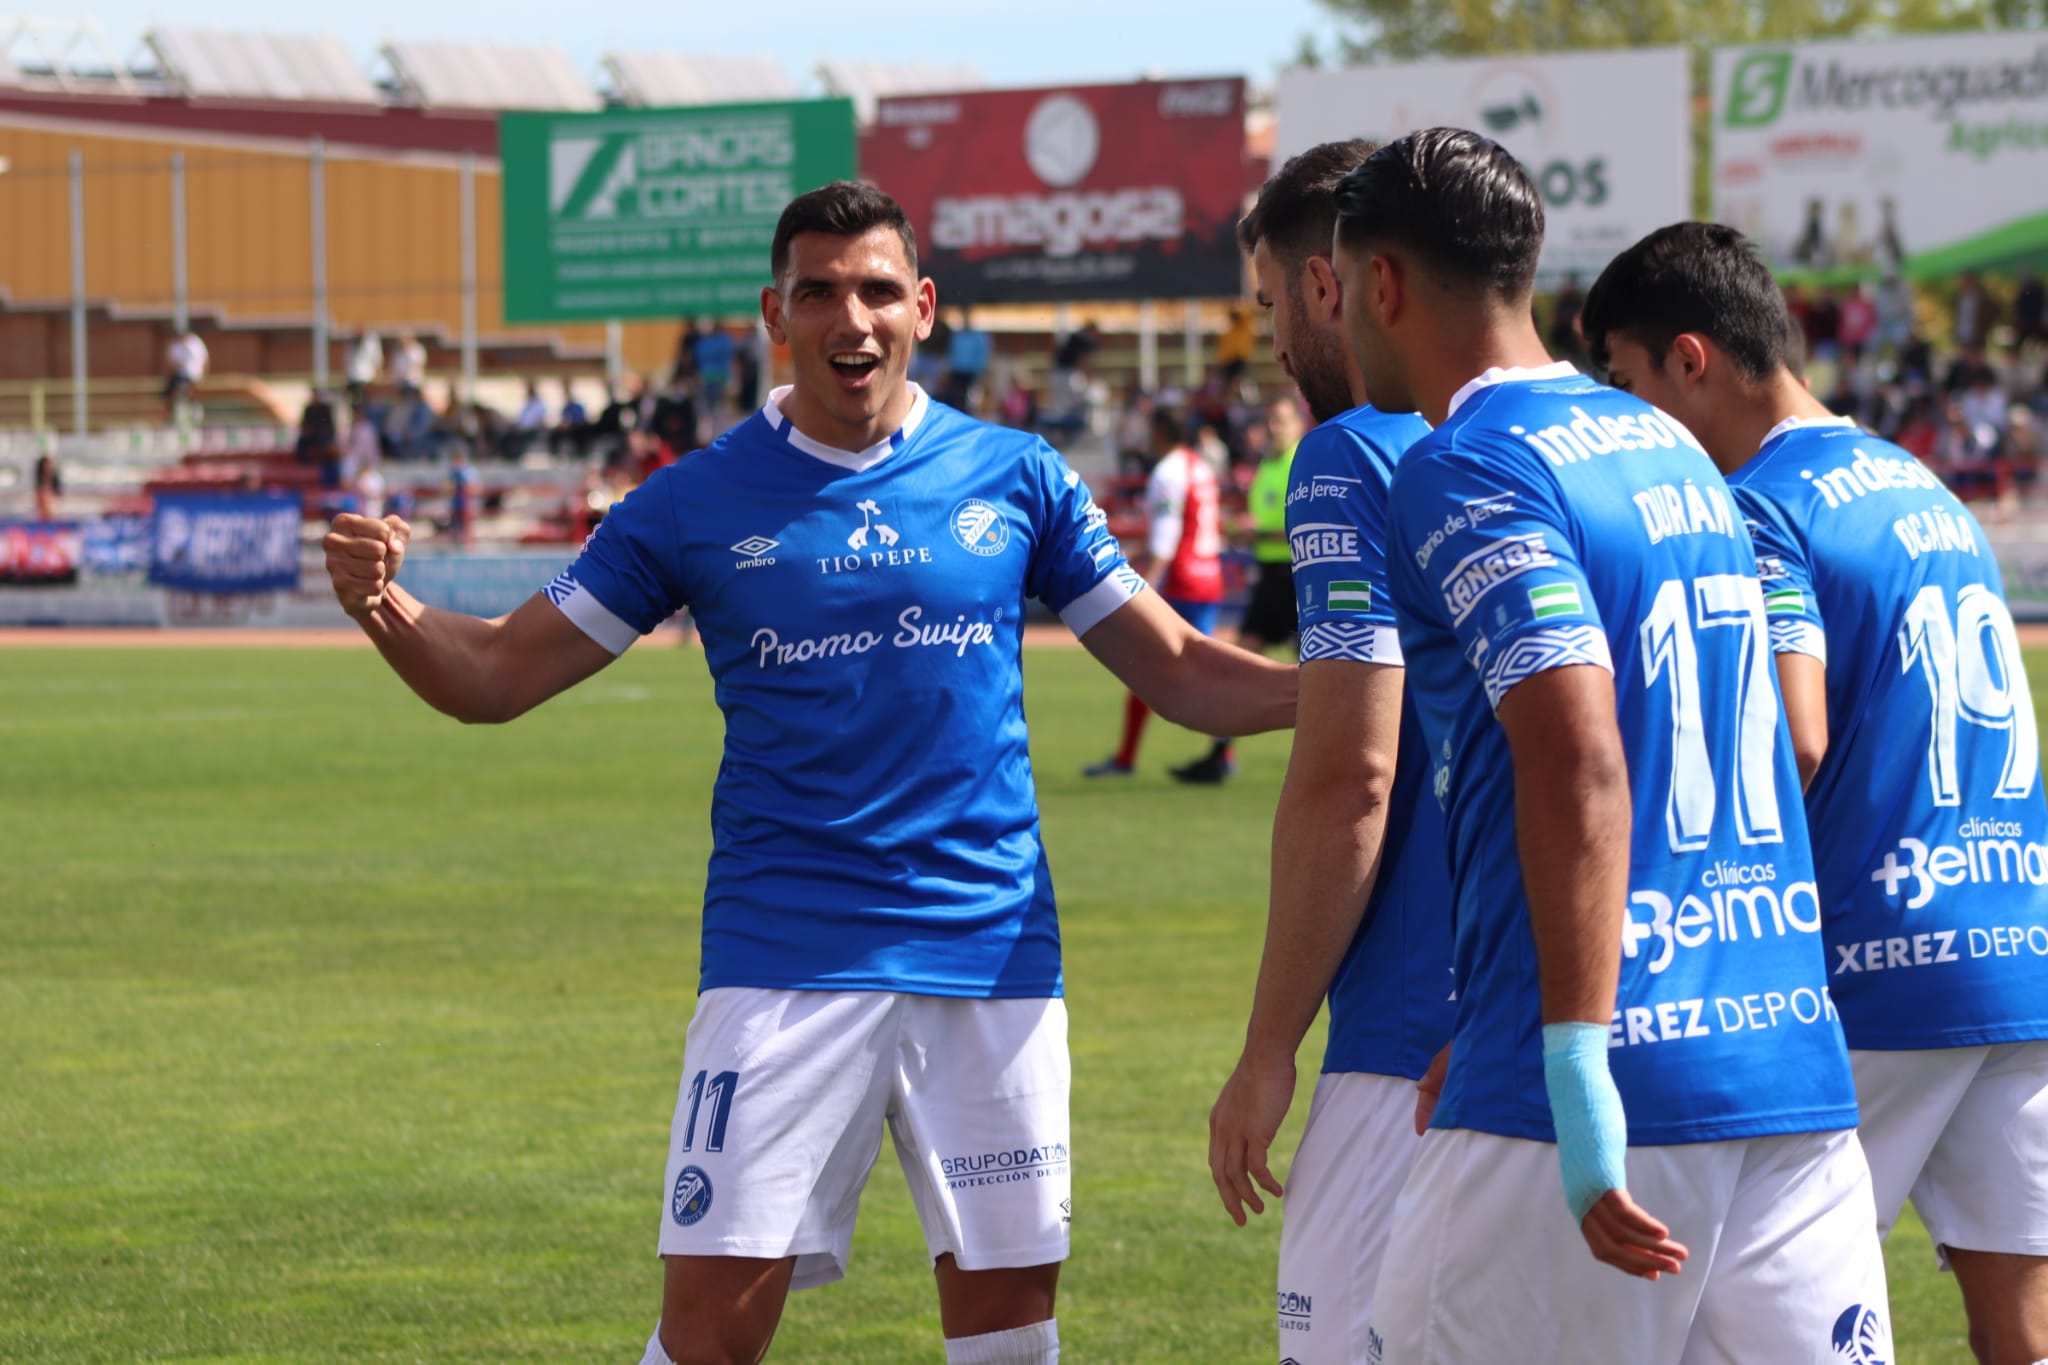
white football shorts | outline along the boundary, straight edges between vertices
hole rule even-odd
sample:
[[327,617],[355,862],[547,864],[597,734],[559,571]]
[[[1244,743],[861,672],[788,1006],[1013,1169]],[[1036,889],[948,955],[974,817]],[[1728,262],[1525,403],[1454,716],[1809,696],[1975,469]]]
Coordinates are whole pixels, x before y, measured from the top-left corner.
[[1404,1078],[1354,1072],[1323,1074],[1317,1081],[1304,1133],[1285,1181],[1277,1295],[1279,1359],[1297,1365],[1346,1365],[1364,1359],[1370,1297],[1390,1232],[1395,1204],[1421,1143],[1414,1130],[1416,1083]]
[[950,1252],[966,1271],[1063,1261],[1068,1251],[1070,1197],[1068,1016],[1060,999],[961,999],[891,993],[719,988],[703,992],[689,1027],[665,1179],[660,1254],[797,1259],[792,1288],[830,1284],[846,1272],[860,1194],[889,1128],[933,1259]]
[[1948,1268],[1943,1248],[2048,1257],[2048,1041],[1934,1050],[1850,1052],[1861,1114],[1860,1133],[1872,1173],[1880,1235],[1888,1235],[1909,1196],[1935,1243],[1941,1266]]
[[1595,1261],[1565,1206],[1555,1146],[1459,1129],[1428,1133],[1400,1199],[1373,1304],[1365,1361],[1372,1365],[1460,1365],[1483,1360],[1530,1365],[1874,1365],[1893,1361],[1886,1284],[1867,1166],[1853,1130],[1628,1150],[1629,1194],[1691,1252],[1681,1272],[1652,1283]]

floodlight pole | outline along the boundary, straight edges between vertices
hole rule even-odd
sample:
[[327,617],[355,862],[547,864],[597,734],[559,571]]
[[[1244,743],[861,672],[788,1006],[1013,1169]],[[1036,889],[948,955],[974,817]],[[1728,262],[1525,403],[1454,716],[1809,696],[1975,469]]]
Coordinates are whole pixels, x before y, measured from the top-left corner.
[[81,438],[88,432],[88,399],[86,313],[86,248],[83,165],[82,153],[74,149],[69,156],[72,300],[71,305],[71,358],[74,431]]
[[173,322],[175,331],[181,335],[188,330],[189,322],[187,239],[186,176],[185,154],[183,150],[174,150],[171,155],[171,211]]
[[616,318],[605,322],[605,372],[609,390],[615,391],[622,385],[624,369],[622,323]]
[[1202,377],[1201,352],[1201,331],[1198,299],[1189,298],[1184,303],[1183,367],[1184,385],[1191,395],[1200,385]]
[[316,136],[309,141],[309,160],[313,312],[312,335],[312,383],[316,390],[327,388],[329,380],[329,304],[327,266],[327,232],[324,177],[324,139]]
[[1159,385],[1158,332],[1154,301],[1146,298],[1138,303],[1138,379],[1140,389],[1149,394],[1156,393]]
[[478,298],[476,220],[476,158],[474,152],[463,152],[460,165],[461,355],[461,368],[465,397],[474,402],[478,379],[478,347],[477,314]]

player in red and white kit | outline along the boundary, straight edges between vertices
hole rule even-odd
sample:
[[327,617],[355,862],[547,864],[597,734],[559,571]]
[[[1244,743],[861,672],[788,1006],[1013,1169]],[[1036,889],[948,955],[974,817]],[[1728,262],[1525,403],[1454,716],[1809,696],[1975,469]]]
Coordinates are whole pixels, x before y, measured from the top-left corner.
[[[1223,596],[1219,486],[1212,467],[1192,446],[1181,416],[1169,408],[1158,408],[1151,418],[1152,449],[1156,458],[1145,493],[1149,527],[1146,552],[1132,563],[1183,618],[1205,635],[1214,635]],[[1084,770],[1088,777],[1131,775],[1150,709],[1134,693],[1127,696],[1122,739],[1116,755]],[[1178,781],[1218,783],[1235,771],[1229,738],[1216,738],[1208,755],[1169,771]]]

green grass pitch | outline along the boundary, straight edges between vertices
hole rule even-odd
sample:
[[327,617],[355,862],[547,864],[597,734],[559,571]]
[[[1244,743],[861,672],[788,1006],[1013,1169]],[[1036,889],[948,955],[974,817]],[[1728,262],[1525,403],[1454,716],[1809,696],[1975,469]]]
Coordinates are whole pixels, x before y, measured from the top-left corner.
[[[368,652],[31,650],[0,655],[0,1357],[8,1362],[635,1362],[658,1308],[659,1185],[696,970],[697,919],[720,727],[700,658],[664,638],[509,729],[466,729],[428,712]],[[1271,1362],[1277,1221],[1231,1227],[1206,1176],[1206,1111],[1236,1054],[1260,943],[1271,811],[1287,752],[1285,736],[1245,743],[1240,780],[1222,789],[1177,789],[1162,769],[1199,751],[1197,738],[1155,725],[1137,780],[1090,786],[1076,774],[1113,742],[1119,688],[1079,651],[1034,651],[1026,662],[1040,790],[1065,929],[1074,1058],[1075,1252],[1061,1283],[1063,1359],[1076,1362]],[[788,1362],[936,1362],[942,1357],[930,1278],[907,1192],[886,1153],[868,1190],[849,1280],[794,1297],[771,1359]],[[1902,1365],[1967,1363],[1956,1293],[1914,1222],[1890,1246]],[[1321,1042],[1310,1038],[1283,1154],[1297,1136]]]

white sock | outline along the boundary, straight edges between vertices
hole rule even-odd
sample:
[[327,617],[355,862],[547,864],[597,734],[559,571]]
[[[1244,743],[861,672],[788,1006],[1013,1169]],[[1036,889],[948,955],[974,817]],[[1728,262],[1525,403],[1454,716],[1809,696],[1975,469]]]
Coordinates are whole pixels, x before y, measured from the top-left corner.
[[648,1341],[641,1365],[675,1365],[661,1344],[659,1333],[659,1322],[657,1328]]
[[948,1338],[945,1343],[947,1365],[1055,1365],[1060,1355],[1056,1320],[1048,1319],[1028,1326],[962,1338]]

